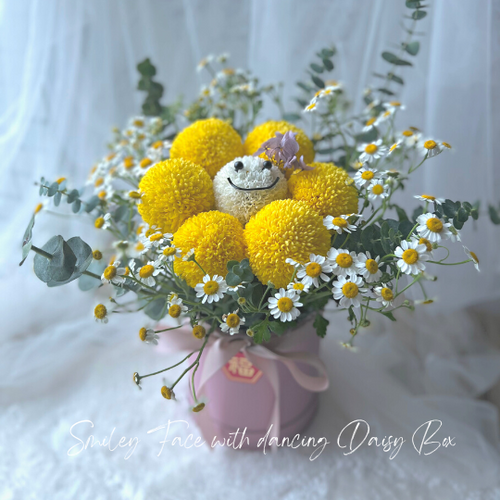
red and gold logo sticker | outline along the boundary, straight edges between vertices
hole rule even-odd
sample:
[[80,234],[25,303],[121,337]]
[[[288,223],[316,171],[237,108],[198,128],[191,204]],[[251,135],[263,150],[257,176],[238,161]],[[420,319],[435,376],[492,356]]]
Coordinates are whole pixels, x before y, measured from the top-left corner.
[[229,361],[222,369],[227,378],[232,381],[252,384],[257,382],[262,375],[262,371],[256,368],[245,356],[241,351],[234,356]]

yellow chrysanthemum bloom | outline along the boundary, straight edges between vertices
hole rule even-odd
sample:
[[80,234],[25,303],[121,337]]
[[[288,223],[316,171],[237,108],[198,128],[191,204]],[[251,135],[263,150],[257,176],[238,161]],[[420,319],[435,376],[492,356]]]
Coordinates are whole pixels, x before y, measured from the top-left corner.
[[322,216],[330,215],[334,217],[347,214],[357,213],[358,207],[358,196],[357,191],[353,185],[351,179],[343,169],[335,166],[331,163],[312,163],[313,170],[294,172],[291,176],[288,181],[289,190],[293,199],[303,201]]
[[247,245],[251,268],[260,281],[265,285],[269,280],[278,288],[287,286],[293,275],[294,269],[292,265],[286,263],[286,259],[292,259],[297,262],[307,263],[311,253],[325,256],[330,248],[330,234],[323,224],[323,218],[303,202],[292,200],[278,200],[267,205],[251,218],[245,228],[245,238]]
[[[245,155],[253,155],[261,146],[266,141],[274,137],[277,131],[284,134],[288,131],[297,133],[295,137],[299,146],[299,150],[297,154],[297,158],[304,157],[304,162],[308,165],[314,161],[315,154],[313,144],[303,130],[288,122],[284,121],[268,121],[255,127],[248,135],[244,143]],[[261,156],[267,158],[264,152]]]
[[[216,211],[211,211],[198,214],[185,222],[174,235],[173,240],[174,245],[181,250],[183,256],[193,248],[195,258],[205,272],[212,276],[216,274],[223,277],[227,274],[227,263],[231,260],[242,261],[246,256],[246,246],[243,231],[243,227],[239,221],[231,215]],[[174,272],[187,281],[189,286],[194,287],[203,280],[204,274],[195,262],[185,261],[181,258],[176,258],[174,265]]]
[[225,121],[215,118],[200,120],[195,122],[180,132],[173,142],[170,153],[170,158],[183,158],[191,161],[203,167],[208,173],[212,179],[221,168],[236,157],[243,156],[243,147],[241,138],[235,130]]
[[139,189],[142,194],[141,201],[138,205],[138,210],[142,217],[150,226],[155,225],[162,228],[163,232],[174,232],[190,217],[204,211],[212,209],[215,203],[211,178],[205,169],[185,159],[171,159],[158,163],[149,169],[139,184]]

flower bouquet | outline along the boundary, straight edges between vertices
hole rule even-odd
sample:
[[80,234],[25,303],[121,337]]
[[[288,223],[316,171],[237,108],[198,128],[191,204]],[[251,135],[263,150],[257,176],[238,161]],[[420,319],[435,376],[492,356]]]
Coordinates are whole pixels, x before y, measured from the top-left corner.
[[[439,199],[435,194],[418,194],[418,207],[410,214],[392,200],[421,166],[452,147],[447,143],[424,137],[417,128],[396,129],[395,119],[404,109],[391,86],[404,84],[396,69],[412,64],[402,54],[415,56],[420,44],[409,37],[398,56],[385,51],[382,56],[391,66],[378,89],[364,92],[365,111],[353,117],[345,89],[339,82],[323,79],[334,67],[335,48],[323,48],[310,66],[308,82],[298,82],[302,93],[296,100],[304,113],[285,113],[281,97],[281,86],[263,86],[248,72],[227,67],[227,55],[205,58],[198,66],[211,77],[197,99],[185,108],[180,100],[166,106],[161,104],[163,89],[149,60],[139,63],[139,89],[147,93],[142,116],[133,117],[123,131],[115,129],[109,153],[91,169],[86,188],[74,189],[65,178],[39,181],[40,196],[48,197],[56,208],[65,202],[73,213],[88,217],[97,230],[110,232],[114,241],[109,248],[95,249],[77,236],[68,240],[56,235],[40,248],[32,242],[33,225],[46,205],[37,206],[23,239],[23,260],[34,250],[34,272],[49,288],[77,280],[82,291],[107,286],[111,299],[94,307],[95,320],[106,323],[118,312],[143,311],[152,321],[137,333],[143,343],[157,344],[161,333],[166,344],[190,351],[178,364],[150,374],[133,374],[139,388],[144,379],[185,363],[186,367],[179,377],[160,387],[162,396],[174,400],[176,386],[183,376],[190,376],[192,410],[199,413],[207,403],[216,402],[212,420],[221,421],[231,411],[232,428],[250,425],[235,408],[243,399],[242,381],[253,408],[257,407],[278,434],[285,414],[294,414],[295,424],[282,425],[284,434],[296,432],[312,417],[313,393],[328,387],[325,369],[317,355],[318,339],[325,336],[329,322],[322,313],[328,301],[333,301],[339,311],[345,311],[352,326],[344,345],[352,348],[358,333],[373,314],[381,314],[394,321],[397,309],[415,307],[403,293],[416,284],[427,302],[425,286],[435,266],[471,263],[478,268],[477,255],[465,248],[465,261],[449,263],[446,245],[460,240],[460,229],[469,218],[478,218],[478,208],[470,203]],[[261,121],[259,115],[265,98],[276,103],[282,117],[276,121]],[[424,16],[419,2],[411,2],[413,25]],[[229,393],[232,405],[220,400]],[[161,324],[168,317],[173,323]]]

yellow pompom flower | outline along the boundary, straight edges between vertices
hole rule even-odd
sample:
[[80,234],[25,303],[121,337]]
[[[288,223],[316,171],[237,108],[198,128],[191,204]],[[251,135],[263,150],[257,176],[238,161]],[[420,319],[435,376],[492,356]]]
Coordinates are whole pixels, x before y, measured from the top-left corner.
[[[288,122],[284,121],[268,121],[255,127],[248,135],[244,143],[245,155],[253,155],[259,149],[264,142],[274,137],[277,131],[284,134],[288,131],[297,133],[295,137],[299,146],[299,150],[297,154],[297,158],[304,157],[304,162],[308,165],[314,161],[315,153],[313,143],[307,136],[303,130]],[[264,152],[261,156],[267,158]]]
[[190,217],[204,211],[212,209],[215,203],[212,182],[205,169],[185,159],[171,159],[158,163],[150,168],[140,182],[139,189],[142,195],[141,201],[138,205],[138,210],[142,217],[150,226],[155,225],[165,232],[173,233]]
[[323,224],[323,218],[303,202],[292,200],[277,200],[264,207],[254,216],[250,219],[245,228],[245,236],[251,268],[260,281],[265,285],[269,280],[278,288],[286,288],[292,278],[294,270],[293,265],[286,263],[287,258],[302,263],[308,262],[310,254],[326,255],[330,247],[330,234]]
[[[174,235],[173,242],[177,248],[181,249],[183,256],[193,248],[195,259],[209,276],[217,275],[225,277],[227,273],[227,263],[231,260],[242,261],[246,256],[246,248],[242,225],[234,216],[217,211],[211,211],[198,214],[185,222]],[[187,281],[189,286],[194,287],[203,280],[204,274],[194,261],[186,261],[181,258],[176,258],[174,265],[174,272]]]
[[329,215],[335,217],[347,214],[357,213],[358,207],[358,196],[357,191],[352,184],[352,180],[342,168],[337,167],[331,163],[312,163],[313,170],[294,172],[291,176],[288,181],[289,190],[293,199],[303,201],[323,217]]
[[208,173],[212,179],[221,168],[236,157],[243,156],[243,147],[241,138],[237,132],[225,121],[215,118],[200,120],[195,122],[179,133],[173,142],[170,153],[170,158],[183,158],[193,162],[203,167]]

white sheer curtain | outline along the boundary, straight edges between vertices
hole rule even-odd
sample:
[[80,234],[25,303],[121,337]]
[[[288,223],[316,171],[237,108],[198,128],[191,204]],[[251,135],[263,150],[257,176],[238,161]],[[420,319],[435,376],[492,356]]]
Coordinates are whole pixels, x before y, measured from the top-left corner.
[[[95,299],[72,286],[50,290],[36,280],[28,263],[19,269],[21,235],[39,196],[33,184],[42,174],[49,178],[68,177],[76,186],[84,181],[91,164],[103,154],[111,126],[122,126],[129,116],[140,112],[141,94],[135,90],[137,80],[136,63],[150,56],[166,89],[164,100],[172,100],[181,92],[189,102],[203,80],[194,69],[200,58],[210,53],[231,52],[233,65],[249,68],[265,82],[285,81],[287,103],[295,91],[294,85],[318,49],[334,42],[337,48],[335,78],[345,83],[358,110],[363,89],[374,80],[371,73],[384,68],[379,54],[404,38],[400,20],[408,12],[402,0],[252,0],[237,2],[230,0],[2,0],[0,4],[0,271],[2,334],[0,338],[0,363],[4,369],[0,405],[10,408],[0,420],[0,430],[17,423],[11,438],[2,435],[10,462],[22,461],[29,474],[39,473],[57,499],[58,481],[68,486],[55,464],[65,469],[67,424],[81,417],[82,401],[92,401],[87,408],[112,426],[116,420],[134,434],[138,418],[129,416],[131,400],[150,414],[165,410],[127,392],[121,377],[127,377],[136,358],[136,342],[125,320],[106,330],[92,325],[89,312]],[[438,317],[403,318],[395,330],[379,324],[362,344],[371,354],[352,363],[335,349],[344,327],[338,326],[327,341],[325,352],[335,389],[324,398],[316,429],[329,429],[329,415],[345,411],[346,418],[361,418],[364,413],[372,416],[386,433],[409,417],[408,427],[433,410],[444,415],[472,450],[443,458],[436,470],[446,470],[452,483],[465,474],[462,465],[475,464],[466,481],[473,488],[491,487],[497,470],[498,418],[493,406],[473,400],[496,382],[500,357],[479,336],[478,328],[457,310],[469,304],[500,297],[498,249],[500,245],[500,230],[484,218],[464,231],[463,240],[481,258],[481,275],[471,266],[441,269],[439,282],[429,285],[440,298],[432,310]],[[426,33],[413,66],[402,73],[406,83],[400,96],[407,109],[399,116],[401,128],[411,125],[454,145],[453,151],[426,163],[422,176],[409,187],[407,197],[421,192],[473,202],[480,199],[483,206],[500,201],[500,87],[500,0],[435,0],[418,29]],[[332,456],[316,469],[307,467],[308,475],[287,476],[283,464],[298,472],[301,460],[288,454],[285,462],[273,458],[272,469],[281,472],[264,484],[276,486],[279,477],[290,479],[300,499],[305,493],[298,483],[314,475],[317,498],[366,498],[367,490],[387,500],[394,492],[383,483],[398,481],[403,468],[411,488],[400,491],[399,498],[422,487],[430,499],[430,486],[419,485],[419,475],[442,486],[439,498],[468,498],[467,489],[446,489],[446,480],[412,468],[367,460],[344,462]],[[93,487],[114,490],[112,477],[99,484],[97,467],[108,467],[125,482],[126,498],[142,498],[145,492],[157,495],[152,474],[160,461],[147,462],[151,473],[135,474],[114,463],[89,459],[81,465],[90,475],[80,498],[95,498]],[[74,218],[63,220],[45,215],[36,221],[34,241],[41,244],[58,231],[64,236],[83,234],[91,245],[97,245],[96,236]],[[187,471],[198,457],[185,455],[178,465],[169,464],[170,481],[180,488],[187,479]],[[202,476],[207,485],[219,467],[245,482],[245,475],[225,458],[218,457]],[[12,451],[23,425],[32,429],[22,440],[26,455]],[[26,490],[19,483],[6,493],[26,498]],[[257,467],[259,457],[242,459],[248,470]],[[270,102],[264,107],[263,120],[276,114]],[[51,438],[34,445],[39,432],[49,432]],[[224,482],[217,480],[213,497],[225,490]],[[353,494],[352,483],[338,478],[347,477],[361,482]],[[462,261],[462,245],[456,245],[453,256]],[[112,379],[114,392],[95,372]],[[265,494],[252,474],[255,494]],[[283,498],[294,498],[284,485],[280,486]],[[45,463],[30,457],[52,453]],[[379,474],[361,474],[375,465]],[[141,353],[141,366],[147,366],[147,354]],[[90,381],[80,386],[86,369]],[[351,380],[339,390],[337,380]],[[76,465],[68,477],[78,478]],[[69,400],[67,391],[77,391]]]

